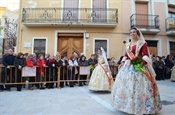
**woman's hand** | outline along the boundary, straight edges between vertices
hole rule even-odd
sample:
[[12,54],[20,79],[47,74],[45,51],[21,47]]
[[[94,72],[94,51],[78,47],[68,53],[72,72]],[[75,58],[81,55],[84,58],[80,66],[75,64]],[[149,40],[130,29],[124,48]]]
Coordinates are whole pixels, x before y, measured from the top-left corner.
[[21,69],[23,67],[19,65],[18,68],[19,69]]
[[141,65],[142,67],[148,63],[146,61],[142,61]]
[[55,67],[55,64],[52,64],[53,67]]
[[63,63],[61,64],[64,66],[67,64]]

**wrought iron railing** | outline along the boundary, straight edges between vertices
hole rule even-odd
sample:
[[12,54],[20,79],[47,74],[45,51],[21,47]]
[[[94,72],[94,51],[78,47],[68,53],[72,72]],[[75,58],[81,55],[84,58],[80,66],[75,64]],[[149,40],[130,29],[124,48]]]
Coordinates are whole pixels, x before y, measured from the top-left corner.
[[158,15],[154,15],[142,14],[133,14],[130,16],[130,20],[131,28],[134,27],[142,28],[151,29],[159,29],[159,16]]
[[175,31],[175,18],[166,18],[165,21],[166,31]]
[[118,22],[118,11],[117,9],[103,8],[23,8],[22,15],[22,22],[25,23],[71,23],[102,23],[117,24]]

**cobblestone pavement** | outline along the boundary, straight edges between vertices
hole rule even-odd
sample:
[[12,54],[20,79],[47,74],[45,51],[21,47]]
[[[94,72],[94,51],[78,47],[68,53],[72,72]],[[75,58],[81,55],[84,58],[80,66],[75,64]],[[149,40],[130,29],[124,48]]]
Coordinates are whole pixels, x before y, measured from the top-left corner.
[[[29,90],[24,89],[20,92],[16,92],[16,88],[12,88],[12,91],[6,91],[0,92],[0,115],[128,115],[128,114],[118,111],[112,107],[111,108],[110,101],[110,92],[90,92],[87,88],[87,86],[79,87],[77,86],[72,88],[68,87],[67,87],[60,89],[54,88],[56,89],[47,89],[43,90],[35,89],[31,91]],[[159,90],[161,97],[163,108],[157,115],[175,115],[175,82],[171,82],[170,80],[166,80],[162,81],[157,81]]]

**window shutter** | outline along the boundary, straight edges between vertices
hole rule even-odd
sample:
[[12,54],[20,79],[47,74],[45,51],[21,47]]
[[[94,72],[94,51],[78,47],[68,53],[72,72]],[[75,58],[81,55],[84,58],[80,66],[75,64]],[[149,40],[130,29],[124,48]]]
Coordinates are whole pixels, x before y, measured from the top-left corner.
[[175,5],[174,7],[172,6],[168,6],[168,12],[171,13],[175,14]]
[[78,8],[79,6],[79,0],[64,0],[64,8]]
[[136,2],[136,14],[148,14],[148,3],[144,3]]
[[93,22],[107,22],[107,0],[93,0],[93,9],[92,16]]
[[64,4],[63,15],[63,21],[70,22],[78,22],[79,14],[79,9],[78,11],[79,5],[79,0],[64,0]]

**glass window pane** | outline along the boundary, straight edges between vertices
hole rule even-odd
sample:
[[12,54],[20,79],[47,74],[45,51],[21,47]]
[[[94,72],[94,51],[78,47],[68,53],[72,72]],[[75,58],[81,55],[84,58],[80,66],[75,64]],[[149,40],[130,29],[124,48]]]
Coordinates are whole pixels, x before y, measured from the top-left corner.
[[92,17],[93,22],[107,22],[107,0],[93,0],[93,10],[91,15]]
[[170,54],[175,56],[175,42],[170,42]]
[[78,18],[79,16],[78,17],[79,13],[78,14],[79,10],[78,7],[79,9],[79,0],[64,0],[64,4],[63,15],[63,21],[72,22],[78,22]]
[[46,39],[34,39],[34,49],[33,47],[34,51],[33,52],[38,56],[40,54],[41,54],[45,55],[46,49]]
[[100,47],[104,47],[103,48],[106,52],[107,55],[107,40],[95,40],[95,53],[97,56],[97,52]]

